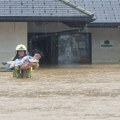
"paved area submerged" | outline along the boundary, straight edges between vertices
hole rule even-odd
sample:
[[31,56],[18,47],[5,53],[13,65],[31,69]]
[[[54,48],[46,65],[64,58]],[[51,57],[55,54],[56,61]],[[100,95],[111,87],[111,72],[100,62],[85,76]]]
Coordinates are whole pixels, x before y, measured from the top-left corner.
[[59,67],[55,67],[41,68],[38,70],[33,71],[32,78],[30,79],[21,79],[13,78],[11,72],[0,72],[0,120],[120,120],[120,65],[115,64],[111,65],[85,65],[75,66]]

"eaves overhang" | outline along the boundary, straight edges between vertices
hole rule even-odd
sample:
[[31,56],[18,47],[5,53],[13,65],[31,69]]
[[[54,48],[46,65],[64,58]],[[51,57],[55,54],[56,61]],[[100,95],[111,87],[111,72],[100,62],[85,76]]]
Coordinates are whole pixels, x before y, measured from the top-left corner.
[[47,16],[49,17],[45,16],[41,17],[43,16],[0,16],[0,22],[83,22],[88,23],[93,21],[95,20],[89,17],[83,16],[74,16],[76,17],[70,16],[65,17],[59,16]]
[[104,23],[91,23],[87,25],[89,28],[118,28],[120,26],[120,22],[108,22],[110,23],[106,22],[102,22]]

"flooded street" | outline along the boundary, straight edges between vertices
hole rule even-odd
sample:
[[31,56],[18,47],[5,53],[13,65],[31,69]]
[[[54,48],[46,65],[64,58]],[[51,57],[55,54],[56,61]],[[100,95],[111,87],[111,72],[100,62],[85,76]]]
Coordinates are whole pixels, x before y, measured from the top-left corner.
[[87,65],[63,67],[57,67],[41,68],[38,70],[33,71],[32,78],[30,79],[21,79],[13,78],[11,72],[0,72],[0,120],[120,120],[120,65],[115,64],[111,65]]

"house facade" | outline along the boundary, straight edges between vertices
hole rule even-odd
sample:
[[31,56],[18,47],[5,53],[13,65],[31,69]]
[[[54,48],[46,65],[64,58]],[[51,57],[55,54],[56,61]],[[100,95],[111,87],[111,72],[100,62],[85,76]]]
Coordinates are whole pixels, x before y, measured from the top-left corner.
[[27,46],[29,54],[33,55],[34,50],[37,49],[41,52],[42,55],[41,64],[84,64],[105,63],[119,63],[120,57],[120,13],[118,12],[120,9],[120,0],[111,1],[113,0],[100,1],[102,0],[70,0],[72,1],[66,0],[23,0],[25,1],[17,0],[2,0],[0,3],[0,61],[10,60],[15,54],[15,48],[17,44],[23,44]]

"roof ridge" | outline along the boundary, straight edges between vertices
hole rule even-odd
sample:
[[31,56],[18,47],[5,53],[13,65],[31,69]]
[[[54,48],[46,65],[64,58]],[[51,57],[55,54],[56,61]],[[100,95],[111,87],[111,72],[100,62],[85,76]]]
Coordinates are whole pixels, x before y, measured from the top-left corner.
[[81,7],[80,6],[73,3],[69,0],[58,0],[62,2],[63,2],[68,5],[83,13],[91,17],[95,16],[94,15],[93,13]]

